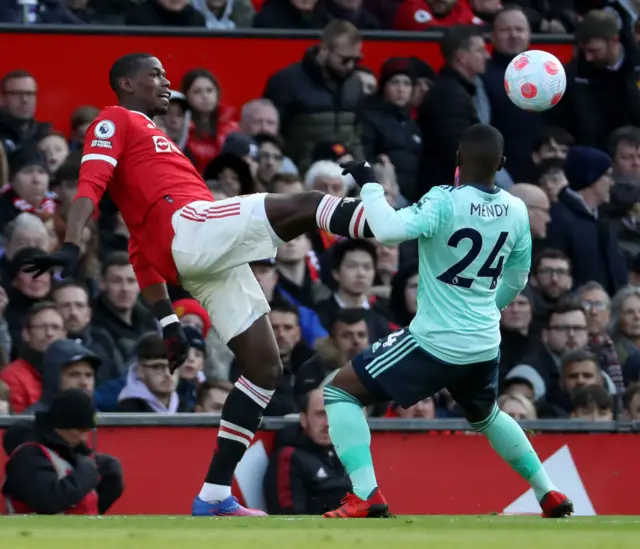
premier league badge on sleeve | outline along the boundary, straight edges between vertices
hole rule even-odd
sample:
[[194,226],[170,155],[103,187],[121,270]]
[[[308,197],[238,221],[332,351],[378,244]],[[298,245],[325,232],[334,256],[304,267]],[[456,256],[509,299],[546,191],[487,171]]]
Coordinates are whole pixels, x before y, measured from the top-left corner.
[[115,133],[115,125],[112,121],[108,120],[103,120],[96,125],[94,132],[95,136],[99,139],[108,139],[112,137]]

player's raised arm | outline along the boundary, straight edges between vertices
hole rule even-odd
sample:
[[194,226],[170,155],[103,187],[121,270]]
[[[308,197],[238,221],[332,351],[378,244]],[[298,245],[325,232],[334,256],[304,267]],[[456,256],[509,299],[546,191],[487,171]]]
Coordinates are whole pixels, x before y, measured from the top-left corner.
[[496,305],[500,311],[509,305],[522,291],[525,287],[527,283],[531,265],[532,244],[528,218],[525,208],[523,215],[524,219],[521,215],[523,229],[521,229],[519,238],[513,250],[507,259],[503,273],[496,292]]
[[409,207],[396,211],[388,203],[384,195],[384,189],[377,181],[373,168],[366,162],[359,161],[347,164],[343,173],[348,173],[352,175],[358,184],[362,186],[361,195],[364,210],[367,222],[375,238],[380,242],[387,245],[393,245],[422,236],[432,236],[437,230],[443,221],[447,219],[450,212],[451,205],[446,196],[446,192],[439,188],[434,188],[417,203]]

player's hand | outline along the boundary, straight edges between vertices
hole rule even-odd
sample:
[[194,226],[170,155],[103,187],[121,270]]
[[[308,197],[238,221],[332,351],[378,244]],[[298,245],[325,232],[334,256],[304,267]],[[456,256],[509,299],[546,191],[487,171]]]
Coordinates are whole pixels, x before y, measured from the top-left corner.
[[58,267],[62,267],[61,275],[63,279],[69,276],[74,272],[80,257],[80,247],[72,243],[65,243],[56,251],[49,254],[43,252],[32,257],[25,261],[23,265],[23,271],[29,273],[33,273],[35,279],[54,268]]
[[187,339],[182,326],[180,322],[174,322],[166,325],[163,329],[163,335],[164,345],[169,363],[169,367],[172,374],[186,362],[189,352],[189,347]]
[[357,184],[357,185],[361,187],[367,183],[371,183],[378,182],[376,176],[373,166],[369,163],[365,161],[354,161],[345,163],[341,164],[342,169],[343,167],[342,175],[351,175]]

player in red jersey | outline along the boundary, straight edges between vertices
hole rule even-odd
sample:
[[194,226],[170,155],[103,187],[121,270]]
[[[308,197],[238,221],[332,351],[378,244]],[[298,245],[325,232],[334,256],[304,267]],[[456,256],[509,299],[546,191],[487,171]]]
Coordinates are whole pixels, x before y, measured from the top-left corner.
[[172,372],[184,362],[189,351],[186,339],[168,296],[166,282],[181,285],[208,310],[214,328],[234,353],[242,374],[228,397],[222,413],[216,448],[203,488],[192,506],[193,515],[264,515],[261,511],[246,509],[230,494],[234,469],[249,446],[283,369],[275,339],[266,314],[270,308],[247,263],[274,256],[277,246],[317,227],[345,237],[371,237],[359,199],[341,199],[315,191],[291,195],[256,194],[213,202],[212,195],[192,164],[166,135],[154,125],[153,117],[168,112],[170,84],[160,61],[150,54],[131,54],[116,60],[110,72],[110,84],[120,103],[104,109],[86,133],[78,191],[68,216],[65,242],[58,251],[37,257],[27,264],[27,269],[37,274],[62,266],[63,276],[73,272],[78,262],[82,231],[94,213],[103,194],[108,189],[130,232],[129,253],[141,291],[161,324]]

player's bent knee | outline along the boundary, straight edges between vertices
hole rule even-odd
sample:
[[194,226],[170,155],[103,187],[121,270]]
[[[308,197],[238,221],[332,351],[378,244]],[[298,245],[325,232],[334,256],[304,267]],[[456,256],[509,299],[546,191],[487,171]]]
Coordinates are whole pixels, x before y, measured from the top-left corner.
[[486,421],[492,414],[494,410],[495,406],[493,405],[491,406],[467,406],[465,409],[465,417],[467,421],[471,424],[480,424]]

